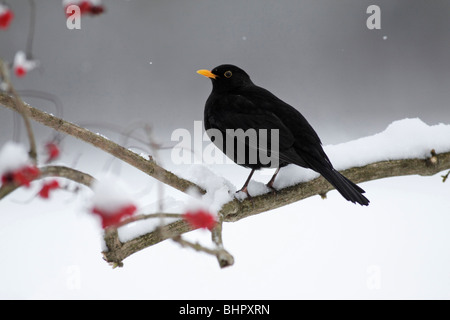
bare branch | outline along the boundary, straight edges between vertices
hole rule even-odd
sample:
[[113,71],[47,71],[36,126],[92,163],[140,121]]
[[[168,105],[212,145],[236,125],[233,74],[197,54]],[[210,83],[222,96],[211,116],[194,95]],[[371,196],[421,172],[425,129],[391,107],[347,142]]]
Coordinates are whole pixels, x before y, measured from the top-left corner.
[[225,250],[221,247],[218,247],[218,249],[210,249],[203,246],[198,243],[193,243],[184,239],[179,235],[172,238],[175,242],[179,243],[182,247],[188,247],[200,252],[204,252],[211,255],[216,256],[219,262],[220,267],[223,268],[229,266],[231,266],[234,262],[234,260],[232,256]]
[[211,232],[212,241],[216,244],[217,248],[223,250],[217,250],[216,255],[219,265],[222,268],[226,267],[231,266],[234,264],[234,259],[232,255],[225,250],[224,249],[222,237],[223,214],[220,211],[218,215],[218,220],[216,225],[215,227]]
[[30,18],[28,34],[26,50],[26,53],[27,59],[33,59],[33,53],[32,55],[33,49],[33,44],[35,28],[36,14],[36,8],[35,1],[33,0],[29,0],[30,8]]
[[[62,166],[44,166],[46,167],[39,168],[40,172],[40,176],[36,179],[40,179],[48,177],[59,177],[68,179],[86,186],[90,187],[95,180],[93,177],[86,173],[68,167]],[[20,187],[12,184],[5,184],[0,187],[0,200]]]
[[450,172],[449,170],[445,175],[441,176],[442,177],[442,181],[445,183],[449,176]]
[[24,105],[25,105],[18,94],[15,90],[10,80],[9,73],[8,69],[5,63],[0,59],[0,78],[6,83],[7,91],[13,97],[9,97],[9,108],[16,111],[22,116],[28,136],[30,146],[29,155],[32,160],[37,164],[37,151],[34,133],[29,119],[27,113],[25,112]]
[[47,166],[40,168],[41,178],[50,177],[58,177],[65,178],[78,183],[86,186],[90,188],[95,180],[92,176],[88,174],[75,169],[63,166]]

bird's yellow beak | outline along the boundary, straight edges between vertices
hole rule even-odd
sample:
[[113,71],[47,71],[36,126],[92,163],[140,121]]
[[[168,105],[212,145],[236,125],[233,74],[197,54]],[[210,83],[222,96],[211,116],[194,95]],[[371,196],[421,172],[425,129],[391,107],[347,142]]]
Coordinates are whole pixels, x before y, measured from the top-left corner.
[[199,70],[198,69],[197,73],[204,76],[212,79],[216,79],[217,77],[217,75],[213,74],[211,71],[203,69]]

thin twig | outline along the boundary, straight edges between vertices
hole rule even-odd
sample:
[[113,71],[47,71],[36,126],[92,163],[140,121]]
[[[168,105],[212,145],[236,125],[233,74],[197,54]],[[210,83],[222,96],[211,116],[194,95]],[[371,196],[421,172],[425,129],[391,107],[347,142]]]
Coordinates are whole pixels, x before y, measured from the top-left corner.
[[193,249],[196,251],[203,252],[217,257],[218,261],[223,263],[219,264],[221,268],[225,267],[230,266],[234,263],[234,259],[233,258],[226,250],[222,248],[212,249],[205,247],[198,243],[194,243],[186,240],[184,239],[179,235],[174,237],[173,236],[172,240],[178,243],[183,247],[188,247]]
[[[200,193],[205,194],[205,190],[196,184],[188,180],[182,178],[163,168],[154,161],[148,160],[108,139],[79,126],[30,106],[26,104],[22,104],[24,113],[26,117],[58,131],[70,135],[88,143],[102,150],[131,165],[152,177],[176,189],[186,193],[192,188],[197,189]],[[15,110],[15,104],[13,98],[3,93],[0,93],[0,104],[8,108]]]
[[[90,188],[95,179],[88,174],[75,169],[63,166],[47,166],[39,168],[40,172],[40,176],[33,180],[36,180],[48,177],[56,177],[65,178],[86,186]],[[19,186],[12,184],[5,184],[0,187],[0,200],[19,188]]]
[[445,183],[449,176],[450,172],[449,170],[445,175],[442,176],[443,180],[444,184]]
[[24,121],[25,126],[27,133],[30,146],[29,155],[35,164],[37,163],[37,150],[34,133],[29,119],[25,109],[24,104],[20,97],[15,90],[10,80],[9,73],[7,66],[0,58],[0,69],[1,77],[6,84],[7,92],[11,95],[9,108],[13,109],[21,115]]
[[33,60],[33,55],[32,50],[33,46],[34,34],[35,30],[36,12],[36,8],[34,0],[29,0],[30,8],[30,19],[28,35],[27,42],[26,51],[26,55],[27,59],[32,60]]
[[[212,240],[215,244],[218,249],[222,249],[224,248],[223,244],[222,233],[223,219],[223,215],[220,211],[217,215],[217,221],[216,225],[212,231],[211,232],[211,236]],[[230,266],[234,264],[234,259],[232,255],[226,251],[222,250],[217,252],[216,257],[218,261],[220,267],[222,268]]]

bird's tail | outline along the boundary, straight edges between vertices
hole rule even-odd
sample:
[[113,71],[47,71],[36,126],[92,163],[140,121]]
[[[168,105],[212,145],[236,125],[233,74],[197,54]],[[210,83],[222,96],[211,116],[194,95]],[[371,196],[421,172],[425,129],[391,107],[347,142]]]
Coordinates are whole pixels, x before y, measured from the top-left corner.
[[361,205],[367,206],[370,201],[366,197],[362,195],[365,191],[361,188],[334,169],[328,169],[328,168],[320,172],[324,178],[332,184],[335,188],[345,199],[354,203],[358,203]]

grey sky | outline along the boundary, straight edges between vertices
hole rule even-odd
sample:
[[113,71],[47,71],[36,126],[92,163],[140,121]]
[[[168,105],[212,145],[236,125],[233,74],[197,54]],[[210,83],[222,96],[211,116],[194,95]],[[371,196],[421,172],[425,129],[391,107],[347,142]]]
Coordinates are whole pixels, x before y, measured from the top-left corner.
[[[381,131],[392,121],[408,117],[419,117],[427,123],[449,122],[450,28],[450,1],[380,1],[284,0],[172,1],[103,1],[108,12],[98,17],[83,17],[80,30],[67,30],[61,0],[37,0],[37,19],[34,54],[41,62],[42,69],[32,72],[24,79],[14,79],[17,88],[45,91],[59,96],[64,105],[64,118],[79,123],[111,123],[126,126],[136,121],[145,121],[154,126],[159,141],[170,143],[170,133],[177,128],[193,129],[193,120],[202,120],[204,103],[211,90],[210,81],[194,73],[198,69],[229,63],[239,65],[249,73],[255,83],[265,87],[301,111],[316,129],[325,144],[339,143]],[[0,33],[0,57],[11,61],[16,51],[25,48],[29,18],[28,0],[9,1],[17,17],[9,29]],[[381,9],[381,30],[367,30],[367,6],[377,4]],[[0,110],[0,132],[2,140],[9,139],[12,128],[11,111]],[[35,105],[53,113],[52,104],[40,100],[27,99]]]

